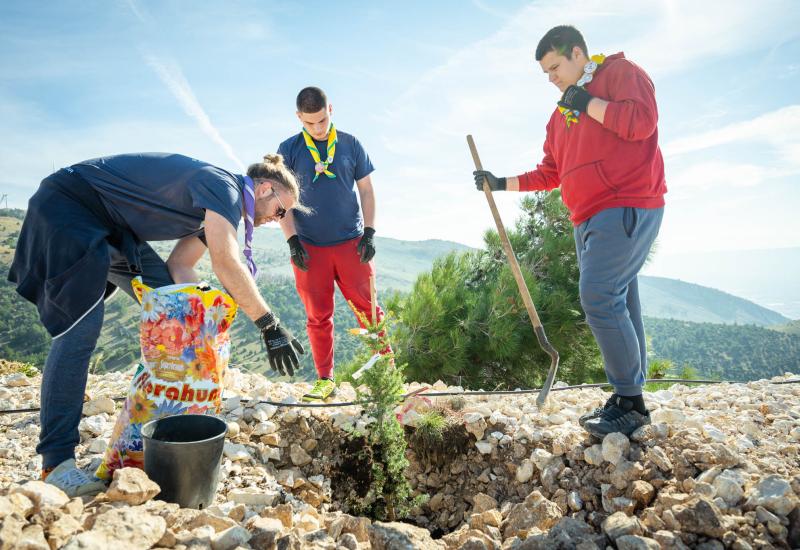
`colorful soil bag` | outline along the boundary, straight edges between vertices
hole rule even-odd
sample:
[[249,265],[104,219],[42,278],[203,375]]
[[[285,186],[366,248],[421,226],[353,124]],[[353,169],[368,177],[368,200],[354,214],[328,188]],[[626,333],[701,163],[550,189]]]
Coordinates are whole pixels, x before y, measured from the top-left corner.
[[142,307],[140,333],[142,360],[134,375],[125,404],[117,420],[103,461],[95,473],[98,478],[111,479],[114,470],[124,467],[143,467],[143,447],[141,428],[145,423],[162,417],[183,414],[217,414],[221,405],[221,385],[230,356],[229,330],[238,309],[233,299],[222,291],[193,284],[178,284],[152,289],[143,284],[138,276],[131,282]]

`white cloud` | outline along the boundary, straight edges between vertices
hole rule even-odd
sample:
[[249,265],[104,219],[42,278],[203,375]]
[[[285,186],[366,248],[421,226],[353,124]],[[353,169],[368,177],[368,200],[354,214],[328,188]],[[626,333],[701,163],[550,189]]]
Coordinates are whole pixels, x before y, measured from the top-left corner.
[[137,0],[126,0],[126,3],[131,11],[138,20],[143,23],[148,24],[152,23],[152,19],[147,11],[141,6]]
[[666,157],[673,157],[710,148],[726,145],[738,142],[762,142],[772,145],[781,151],[784,159],[788,162],[800,163],[800,158],[793,153],[800,142],[800,134],[796,131],[800,124],[800,105],[792,105],[759,116],[749,120],[736,122],[704,132],[679,138],[668,143],[662,148]]
[[146,58],[148,64],[155,70],[159,77],[178,101],[186,114],[193,118],[204,133],[221,148],[227,157],[234,162],[240,171],[244,172],[245,166],[235,153],[230,145],[223,138],[220,133],[214,125],[196,97],[190,85],[184,76],[177,62],[163,60],[149,53]]
[[[383,129],[382,144],[392,168],[381,171],[380,204],[389,207],[381,209],[381,220],[400,238],[449,238],[479,246],[484,230],[492,226],[479,192],[470,193],[472,165],[464,137],[469,133],[474,134],[485,167],[500,175],[515,175],[531,169],[541,160],[545,126],[559,93],[546,79],[533,56],[538,40],[553,24],[574,23],[587,39],[591,52],[613,53],[620,50],[660,79],[679,77],[681,71],[698,63],[713,63],[719,58],[763,48],[765,35],[775,44],[797,35],[796,25],[785,14],[795,9],[792,1],[768,1],[766,5],[746,2],[688,1],[593,0],[582,2],[566,17],[562,2],[538,2],[515,13],[496,32],[458,52],[416,80],[376,121]],[[668,168],[669,181],[680,187],[701,182],[705,185],[716,185],[733,177],[744,185],[753,185],[787,172],[784,167],[764,167],[755,160],[729,168],[715,162],[693,165],[673,162]],[[498,197],[505,224],[510,225],[518,214],[519,195],[499,193]],[[768,142],[786,162],[798,149],[797,141],[774,137]],[[671,142],[678,147],[690,147],[722,138],[722,130]],[[755,125],[760,139],[767,139],[766,127],[781,116],[768,117]],[[424,200],[408,207],[405,201],[410,191]],[[781,122],[781,133],[793,123],[785,120]],[[794,120],[796,112],[783,112]]]

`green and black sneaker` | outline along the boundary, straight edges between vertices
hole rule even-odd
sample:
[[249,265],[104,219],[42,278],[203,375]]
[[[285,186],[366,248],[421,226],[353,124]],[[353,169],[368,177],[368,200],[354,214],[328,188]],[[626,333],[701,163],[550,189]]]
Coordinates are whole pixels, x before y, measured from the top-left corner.
[[302,400],[304,402],[322,401],[335,394],[336,386],[335,382],[332,379],[322,378],[317,380],[315,384],[308,394],[303,395]]

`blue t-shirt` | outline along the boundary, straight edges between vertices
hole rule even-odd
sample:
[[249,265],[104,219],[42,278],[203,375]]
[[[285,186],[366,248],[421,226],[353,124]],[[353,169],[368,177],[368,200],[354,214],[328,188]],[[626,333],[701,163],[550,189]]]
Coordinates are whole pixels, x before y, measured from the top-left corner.
[[71,166],[70,170],[82,177],[95,189],[115,222],[130,228],[141,241],[173,240],[192,235],[202,235],[206,209],[224,216],[236,229],[242,216],[242,200],[243,178],[212,165],[183,155],[164,153],[138,153],[112,156],[88,160]]
[[[301,202],[314,210],[311,214],[304,214],[294,210],[293,214],[297,233],[301,240],[317,246],[332,246],[355,238],[363,234],[363,219],[358,200],[356,182],[373,172],[374,168],[365,150],[355,137],[337,129],[338,140],[333,161],[328,169],[337,177],[329,178],[322,173],[314,183],[315,163],[305,144],[302,132],[282,142],[278,149],[286,164],[298,177]],[[318,150],[327,151],[327,141],[315,141]]]

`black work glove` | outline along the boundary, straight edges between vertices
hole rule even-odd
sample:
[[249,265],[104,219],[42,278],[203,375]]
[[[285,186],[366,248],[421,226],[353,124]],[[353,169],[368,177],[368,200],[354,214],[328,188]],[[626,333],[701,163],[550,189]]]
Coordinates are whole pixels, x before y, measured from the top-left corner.
[[364,227],[364,233],[359,242],[357,247],[357,251],[360,256],[361,263],[368,263],[374,256],[376,251],[374,243],[374,236],[375,232],[374,228],[368,227]]
[[265,344],[271,368],[283,375],[293,376],[299,362],[298,354],[305,354],[304,348],[287,328],[280,326],[280,320],[270,312],[258,319],[255,323],[261,332],[262,338]]
[[290,256],[293,263],[296,267],[302,271],[308,271],[308,267],[307,263],[309,258],[308,254],[302,245],[297,235],[294,235],[287,240],[290,248]]
[[483,191],[484,178],[486,180],[491,191],[506,191],[506,177],[501,177],[499,178],[495,176],[490,172],[485,170],[477,170],[473,172],[476,189],[479,191]]
[[558,103],[558,106],[572,110],[576,110],[583,113],[587,112],[588,104],[593,97],[584,89],[575,85],[570,85],[565,91],[561,99]]

